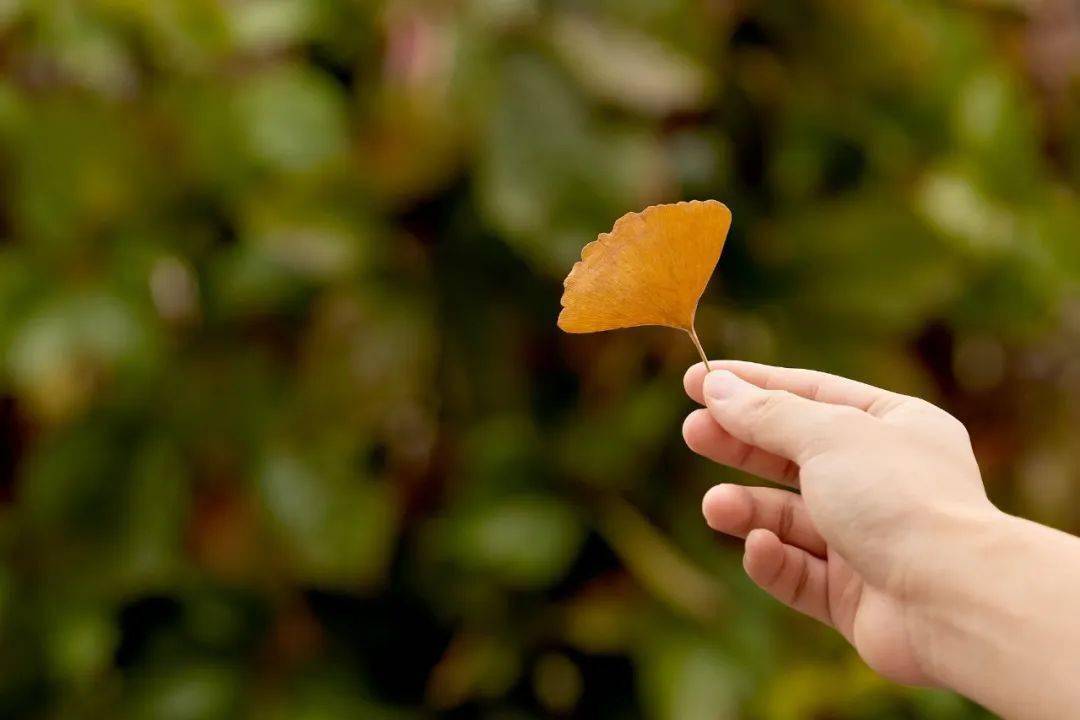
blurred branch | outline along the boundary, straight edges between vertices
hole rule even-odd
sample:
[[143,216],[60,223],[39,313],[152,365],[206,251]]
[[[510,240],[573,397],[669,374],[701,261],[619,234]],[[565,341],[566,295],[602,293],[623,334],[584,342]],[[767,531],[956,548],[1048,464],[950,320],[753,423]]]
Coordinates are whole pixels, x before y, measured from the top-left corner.
[[600,512],[599,530],[635,578],[655,596],[677,611],[698,621],[708,623],[713,623],[723,610],[725,595],[723,588],[708,574],[697,567],[648,522],[632,505],[622,499],[612,498],[605,503]]

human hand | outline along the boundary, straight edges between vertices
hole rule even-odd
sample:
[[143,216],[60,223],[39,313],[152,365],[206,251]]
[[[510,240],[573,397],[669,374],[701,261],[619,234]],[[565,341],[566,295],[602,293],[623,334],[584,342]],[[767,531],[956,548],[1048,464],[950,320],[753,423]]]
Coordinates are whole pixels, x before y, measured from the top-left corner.
[[939,681],[926,666],[918,606],[926,589],[934,585],[927,576],[943,569],[932,560],[936,549],[962,532],[994,523],[1002,514],[988,501],[966,430],[959,421],[930,403],[820,372],[779,368],[738,361],[713,361],[711,374],[700,363],[688,369],[684,381],[689,396],[706,407],[688,415],[682,431],[689,448],[712,460],[802,491],[724,484],[710,489],[703,499],[704,516],[712,529],[745,538],[744,568],[753,581],[777,599],[835,628],[854,646],[869,666],[887,678],[907,684],[935,684]]

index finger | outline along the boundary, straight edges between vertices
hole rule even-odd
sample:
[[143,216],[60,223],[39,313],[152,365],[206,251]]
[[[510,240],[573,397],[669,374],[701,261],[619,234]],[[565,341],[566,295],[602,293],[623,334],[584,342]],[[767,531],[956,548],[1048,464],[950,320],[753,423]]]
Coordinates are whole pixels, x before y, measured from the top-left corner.
[[[854,407],[877,417],[881,417],[902,403],[905,396],[867,384],[839,376],[819,371],[779,367],[738,360],[714,360],[709,362],[712,370],[727,370],[748,382],[766,390],[783,390],[814,401]],[[703,382],[708,372],[703,363],[697,363],[689,368],[684,377],[684,386],[688,395],[696,402],[704,405]]]

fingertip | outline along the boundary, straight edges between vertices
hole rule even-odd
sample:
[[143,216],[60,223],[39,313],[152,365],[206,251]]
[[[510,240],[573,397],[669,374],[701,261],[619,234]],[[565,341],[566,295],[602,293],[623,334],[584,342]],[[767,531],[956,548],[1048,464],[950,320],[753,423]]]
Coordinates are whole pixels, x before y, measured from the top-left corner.
[[684,375],[683,381],[684,389],[688,396],[696,402],[703,403],[703,397],[702,384],[707,372],[703,363],[699,362],[692,365],[688,368]]
[[768,529],[762,528],[755,528],[749,532],[746,538],[746,548],[752,552],[756,552],[774,547],[780,547],[782,543],[777,535]]
[[722,483],[709,488],[703,496],[703,508],[707,511],[729,504],[735,499],[735,495],[742,487],[731,483]]
[[756,582],[761,583],[764,579],[775,575],[776,566],[782,558],[783,550],[783,545],[779,538],[772,532],[763,528],[758,528],[753,530],[747,535],[744,546],[743,566],[748,575]]
[[682,426],[682,433],[684,441],[691,450],[700,454],[705,450],[710,433],[715,422],[706,409],[696,409],[687,415]]
[[728,399],[742,388],[745,383],[733,373],[727,370],[719,369],[708,373],[703,380],[703,394],[707,404]]
[[694,427],[697,421],[694,419],[695,413],[700,412],[698,409],[688,414],[683,421],[681,431],[684,442],[693,449],[691,438],[693,437]]
[[734,484],[726,483],[714,486],[705,493],[702,500],[702,511],[708,525],[714,530],[723,532],[737,529],[742,530],[749,524],[748,517],[752,510],[752,500],[745,487]]
[[684,380],[688,380],[696,377],[700,380],[707,371],[703,362],[696,362],[689,366],[684,375]]

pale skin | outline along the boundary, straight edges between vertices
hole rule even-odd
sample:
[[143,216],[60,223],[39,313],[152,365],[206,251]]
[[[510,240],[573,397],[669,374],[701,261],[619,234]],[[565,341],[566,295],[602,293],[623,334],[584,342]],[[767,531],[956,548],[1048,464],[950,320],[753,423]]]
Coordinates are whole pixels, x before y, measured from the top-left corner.
[[1005,514],[988,501],[967,432],[959,421],[930,403],[829,374],[732,361],[711,361],[712,373],[699,363],[686,372],[685,387],[692,399],[705,406],[687,416],[682,432],[689,447],[703,456],[791,489],[724,484],[707,491],[702,510],[711,529],[745,539],[743,566],[751,579],[774,598],[836,629],[877,673],[900,683],[949,687],[1006,718],[1031,719],[1080,717],[1080,538]]

